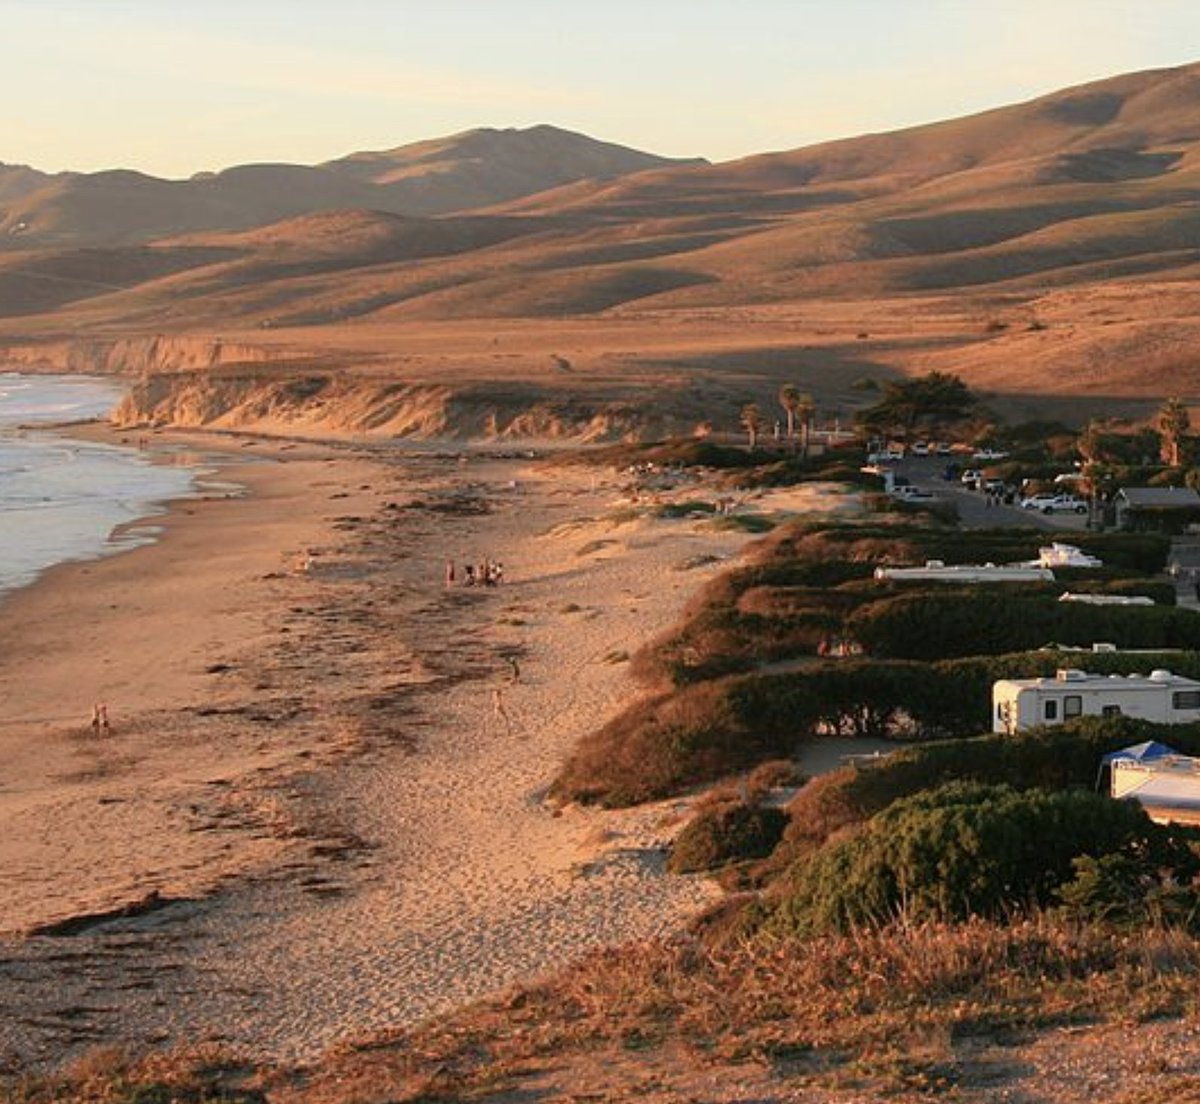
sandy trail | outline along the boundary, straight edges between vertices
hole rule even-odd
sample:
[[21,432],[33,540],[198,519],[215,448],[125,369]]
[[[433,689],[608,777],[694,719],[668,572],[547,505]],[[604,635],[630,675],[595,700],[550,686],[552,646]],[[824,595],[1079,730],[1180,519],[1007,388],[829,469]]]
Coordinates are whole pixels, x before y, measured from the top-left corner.
[[[666,932],[713,897],[708,882],[665,876],[662,847],[682,820],[685,802],[621,813],[550,808],[541,798],[570,747],[635,695],[624,658],[676,618],[688,596],[745,545],[747,536],[688,520],[638,520],[617,502],[617,474],[537,469],[521,458],[425,456],[260,444],[263,460],[227,472],[252,488],[249,497],[184,504],[170,515],[162,543],[105,561],[59,569],[0,610],[0,744],[13,766],[0,790],[0,881],[10,933],[54,921],[81,921],[75,934],[9,938],[0,943],[0,1059],[15,1067],[57,1061],[97,1043],[168,1044],[215,1038],[262,1059],[310,1060],[328,1046],[436,1013],[561,964],[590,947]],[[498,588],[444,587],[445,557],[504,560],[507,581]],[[99,749],[83,729],[92,696],[102,691],[114,704],[114,735]],[[831,505],[816,489],[780,501],[790,509]],[[144,914],[95,924],[97,913],[139,902]]]

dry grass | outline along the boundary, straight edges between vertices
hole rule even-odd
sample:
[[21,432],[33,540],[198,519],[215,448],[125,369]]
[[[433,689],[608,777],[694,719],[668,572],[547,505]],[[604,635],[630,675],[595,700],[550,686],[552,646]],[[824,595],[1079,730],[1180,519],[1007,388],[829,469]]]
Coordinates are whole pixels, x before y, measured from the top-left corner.
[[[1198,187],[1190,69],[1123,76],[1089,92],[1122,106],[1099,125],[1059,112],[1078,90],[967,119],[717,166],[643,174],[614,183],[573,186],[509,208],[430,222],[342,211],[301,217],[248,233],[214,234],[138,247],[114,245],[199,216],[166,194],[132,204],[114,180],[101,189],[84,176],[64,187],[45,179],[9,211],[7,227],[29,224],[0,259],[5,321],[0,333],[31,350],[27,334],[132,335],[167,327],[175,334],[223,334],[222,358],[305,362],[305,367],[430,387],[461,398],[449,421],[502,433],[571,428],[579,437],[613,439],[637,425],[689,432],[702,423],[733,429],[741,402],[752,399],[776,417],[779,385],[800,380],[822,408],[848,415],[863,400],[853,381],[945,368],[1023,417],[1063,415],[1075,423],[1119,400],[1126,411],[1144,413],[1159,400],[1164,377],[1182,394],[1198,388],[1195,259],[1187,249],[1197,223],[1185,199]],[[314,208],[414,209],[390,203],[414,181],[338,173],[321,177],[344,186],[314,199]],[[232,214],[225,230],[270,217],[293,174],[314,186],[308,170],[264,166],[240,177],[261,207]],[[384,396],[360,424],[431,433],[428,416],[398,419]],[[540,421],[536,413],[549,395],[575,397],[573,415]],[[192,191],[220,191],[220,180],[188,184]],[[37,352],[66,363],[68,353],[41,345]],[[545,161],[533,157],[519,168],[545,174]],[[75,349],[107,367],[105,350]],[[480,383],[503,386],[480,397]]]
[[[135,1062],[118,1053],[99,1054],[61,1077],[10,1088],[7,1100],[29,1104],[133,1104],[270,1101],[274,1104],[375,1104],[446,1100],[512,1100],[526,1086],[564,1100],[602,1065],[609,1077],[632,1069],[664,1088],[698,1068],[731,1088],[753,1074],[775,1088],[928,1094],[973,1084],[971,1049],[987,1041],[1023,1046],[1053,1027],[1147,1023],[1197,1015],[1200,942],[1174,931],[1140,931],[1135,938],[1100,929],[1071,927],[1038,916],[1014,925],[906,926],[808,943],[727,938],[723,946],[690,938],[600,952],[554,977],[422,1027],[343,1048],[311,1070],[251,1070],[217,1054],[168,1056]],[[1128,1104],[1167,1098],[1140,1095],[1130,1088]],[[1170,1064],[1143,1074],[1169,1078]],[[596,1099],[643,1099],[621,1094]]]

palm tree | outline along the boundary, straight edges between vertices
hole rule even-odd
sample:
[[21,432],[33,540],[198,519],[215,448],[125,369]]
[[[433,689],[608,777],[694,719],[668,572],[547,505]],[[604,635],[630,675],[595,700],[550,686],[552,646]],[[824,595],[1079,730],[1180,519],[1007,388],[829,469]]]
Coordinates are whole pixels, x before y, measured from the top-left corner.
[[780,389],[778,397],[781,405],[785,411],[787,420],[787,438],[790,443],[794,439],[796,414],[801,398],[801,394],[796,386],[792,384],[785,384]]
[[1181,450],[1182,442],[1190,427],[1190,419],[1187,408],[1176,398],[1170,398],[1158,411],[1155,424],[1162,442],[1162,456],[1171,467],[1178,467],[1181,463]]
[[753,451],[756,446],[758,432],[762,422],[762,414],[756,403],[748,403],[741,409],[740,420],[741,424],[748,434],[749,449]]
[[1085,464],[1100,463],[1104,451],[1103,438],[1103,429],[1100,423],[1093,419],[1087,423],[1076,442],[1076,448]]
[[1088,497],[1088,528],[1102,528],[1102,517],[1101,502],[1104,491],[1112,477],[1112,470],[1110,466],[1094,460],[1089,460],[1082,468],[1083,481],[1080,488]]
[[801,424],[802,442],[802,458],[808,458],[811,427],[812,420],[816,410],[815,400],[810,394],[804,393],[798,396],[797,407],[797,413]]

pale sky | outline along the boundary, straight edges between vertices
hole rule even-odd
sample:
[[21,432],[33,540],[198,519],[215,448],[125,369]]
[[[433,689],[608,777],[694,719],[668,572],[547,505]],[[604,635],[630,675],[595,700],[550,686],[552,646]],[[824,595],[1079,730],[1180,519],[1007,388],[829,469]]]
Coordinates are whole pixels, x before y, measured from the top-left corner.
[[52,171],[128,168],[173,178],[248,162],[316,163],[359,150],[383,149],[481,126],[525,126],[545,122],[654,153],[720,160],[959,116],[1117,73],[1200,61],[1200,0],[89,0],[87,0],[0,0],[0,161]]

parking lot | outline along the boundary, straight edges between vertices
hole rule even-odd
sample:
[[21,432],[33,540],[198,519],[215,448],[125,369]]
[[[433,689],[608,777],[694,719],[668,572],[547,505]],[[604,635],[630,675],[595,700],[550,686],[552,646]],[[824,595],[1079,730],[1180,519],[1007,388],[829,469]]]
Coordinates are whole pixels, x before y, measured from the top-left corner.
[[961,523],[967,528],[984,528],[998,526],[1022,526],[1054,532],[1077,532],[1087,529],[1088,516],[1071,513],[1044,514],[1036,511],[1023,509],[1018,505],[989,504],[988,496],[982,492],[964,488],[957,475],[948,481],[945,477],[947,466],[953,463],[961,469],[973,466],[970,461],[940,457],[907,457],[887,464],[897,475],[907,478],[912,485],[928,491],[940,499],[953,502],[957,506]]

